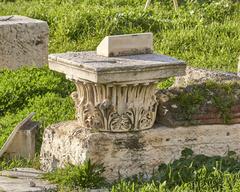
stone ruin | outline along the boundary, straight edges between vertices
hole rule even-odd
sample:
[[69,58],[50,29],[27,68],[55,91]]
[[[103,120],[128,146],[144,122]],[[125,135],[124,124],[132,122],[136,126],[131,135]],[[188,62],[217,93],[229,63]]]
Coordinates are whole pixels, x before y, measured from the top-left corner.
[[[169,77],[181,75],[185,75],[185,63],[170,57],[158,54],[150,54],[152,51],[152,34],[143,34],[116,36],[105,38],[101,43],[96,52],[86,52],[55,54],[49,56],[49,68],[65,74],[68,78],[75,82],[78,91],[72,94],[76,106],[77,112],[76,116],[81,126],[98,131],[121,132],[138,131],[151,128],[154,124],[158,105],[155,94],[156,90],[156,83]],[[102,44],[108,45],[113,48],[102,47]],[[141,42],[147,42],[141,46],[137,45]],[[113,55],[116,57],[107,57],[102,55]],[[147,54],[138,54],[143,52]],[[110,41],[115,38],[115,41]],[[127,44],[128,41],[132,44]],[[138,44],[134,45],[135,41]]]
[[[92,51],[88,52],[73,52],[58,54],[53,54],[49,56],[49,65],[50,69],[66,74],[67,78],[75,82],[78,91],[71,95],[75,101],[77,121],[68,122],[50,126],[45,130],[41,152],[41,161],[43,170],[50,171],[58,167],[63,167],[66,163],[79,164],[90,158],[94,162],[103,163],[106,168],[106,177],[110,180],[116,179],[120,176],[130,176],[137,173],[149,171],[159,163],[159,155],[156,149],[158,129],[154,128],[158,105],[155,93],[156,91],[156,83],[170,77],[184,75],[186,66],[184,62],[167,56],[153,53],[153,40],[151,32],[143,34],[135,34],[114,36],[106,37],[99,45],[96,52]],[[156,155],[152,160],[153,154]],[[152,142],[156,144],[151,145]]]
[[50,171],[68,164],[80,164],[89,159],[95,163],[103,164],[105,168],[104,175],[108,181],[113,181],[123,177],[128,177],[140,173],[150,175],[159,164],[171,161],[179,157],[182,150],[187,147],[191,148],[194,152],[209,155],[222,155],[229,150],[233,150],[239,153],[240,145],[238,141],[239,133],[238,124],[228,125],[194,125],[186,127],[182,126],[175,128],[164,126],[158,120],[159,100],[156,91],[156,84],[170,77],[177,77],[180,83],[181,76],[185,75],[186,66],[185,62],[168,56],[153,53],[152,43],[153,39],[151,33],[135,34],[105,37],[98,47],[97,51],[83,52],[71,52],[59,54],[53,54],[49,56],[49,65],[50,69],[63,73],[76,84],[77,91],[72,94],[76,108],[76,121],[62,122],[51,126],[45,129],[41,153],[42,170]]
[[[20,16],[0,16],[0,70],[5,69],[16,69],[23,66],[35,66],[39,67],[48,63],[48,34],[49,32],[47,22]],[[30,159],[35,157],[35,136],[39,123],[31,120],[35,113],[32,112],[15,127],[0,150],[0,159],[3,156],[7,158],[20,158]],[[47,191],[56,191],[56,185],[53,185],[46,181],[40,179],[43,172],[32,168],[14,168],[13,170],[3,171],[0,172],[0,191],[11,192],[30,191],[34,192]]]
[[32,113],[16,126],[0,150],[0,159],[3,155],[7,154],[6,155],[11,158],[16,158],[20,157],[28,159],[30,158],[30,159],[35,157],[35,146],[36,140],[35,138],[37,127],[38,129],[39,123],[31,120],[35,113],[32,112]]
[[[72,95],[76,108],[76,120],[54,124],[45,129],[41,153],[41,162],[43,171],[51,171],[57,168],[62,167],[69,163],[74,164],[80,164],[89,159],[95,163],[103,164],[106,169],[104,175],[108,181],[113,181],[121,177],[128,177],[140,173],[145,173],[150,175],[157,166],[162,163],[167,163],[179,157],[183,148],[190,147],[194,152],[209,155],[222,155],[230,149],[240,154],[239,131],[239,124],[227,125],[222,124],[181,126],[174,128],[163,125],[159,117],[158,111],[161,106],[159,102],[159,94],[155,88],[157,83],[171,77],[176,77],[176,86],[185,85],[193,81],[203,81],[213,75],[213,79],[225,78],[230,80],[234,79],[239,80],[236,75],[216,72],[216,74],[210,71],[186,67],[185,62],[168,56],[153,53],[153,36],[150,32],[143,34],[136,34],[113,36],[108,36],[99,44],[97,51],[83,52],[73,52],[49,55],[49,68],[65,74],[67,78],[75,82],[77,89]],[[35,20],[20,16],[5,16],[0,18],[0,40],[1,44],[0,49],[0,68],[9,68],[14,69],[24,65],[33,65],[40,66],[47,63],[47,54],[48,28],[46,22]],[[23,170],[31,173],[33,170]],[[27,146],[26,142],[20,146]],[[5,144],[4,152],[8,148]]]

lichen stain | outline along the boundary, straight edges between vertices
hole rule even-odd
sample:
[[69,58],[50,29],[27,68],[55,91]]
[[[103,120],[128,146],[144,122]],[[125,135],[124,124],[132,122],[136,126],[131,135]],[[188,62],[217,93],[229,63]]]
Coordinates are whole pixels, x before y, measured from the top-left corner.
[[127,149],[139,151],[137,150],[143,150],[144,146],[144,144],[139,141],[141,137],[142,136],[136,135],[129,136],[126,138],[116,139],[116,142],[115,140],[114,145],[119,149]]

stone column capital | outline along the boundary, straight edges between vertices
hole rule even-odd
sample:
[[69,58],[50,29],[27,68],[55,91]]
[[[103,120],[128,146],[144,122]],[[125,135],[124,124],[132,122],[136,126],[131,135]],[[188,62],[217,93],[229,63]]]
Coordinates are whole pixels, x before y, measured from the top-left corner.
[[[109,37],[103,40],[108,42],[101,42],[98,52],[103,45],[108,45],[106,54],[103,49],[100,56],[95,51],[83,52],[72,52],[60,54],[54,54],[49,56],[49,65],[50,69],[66,74],[66,77],[75,82],[77,90],[72,96],[75,102],[77,113],[77,118],[83,127],[91,128],[98,131],[122,132],[133,131],[137,131],[151,128],[155,122],[157,106],[158,105],[155,94],[156,83],[169,77],[185,75],[185,71],[186,65],[183,61],[170,57],[164,55],[148,53],[145,54],[131,55],[133,53],[141,53],[145,50],[151,50],[152,43],[146,39],[141,42],[147,42],[145,46],[139,46],[135,50],[133,44],[136,40],[139,45],[139,39],[138,35],[130,35],[126,36],[117,36],[113,38]],[[125,43],[127,42],[130,37],[131,46],[124,47]],[[108,46],[110,42],[114,42],[116,46]],[[119,55],[121,56],[109,57],[103,55],[109,55]],[[151,36],[150,34],[144,34],[144,38]],[[117,42],[122,40],[124,43]],[[131,54],[127,54],[128,50]]]

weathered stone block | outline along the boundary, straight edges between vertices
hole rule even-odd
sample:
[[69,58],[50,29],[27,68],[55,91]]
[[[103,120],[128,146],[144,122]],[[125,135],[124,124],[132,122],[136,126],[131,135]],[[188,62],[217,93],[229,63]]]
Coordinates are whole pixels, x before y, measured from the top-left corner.
[[53,54],[49,55],[49,69],[56,71],[66,74],[66,77],[72,80],[86,82],[91,82],[99,84],[110,84],[108,85],[116,84],[120,85],[135,84],[143,83],[146,84],[152,82],[157,82],[166,78],[185,75],[186,64],[184,61],[168,56],[154,53],[154,54],[131,55],[129,56],[115,57],[111,58],[97,55],[95,51],[89,51],[87,52],[70,52],[57,54]]
[[172,128],[168,128],[164,126],[156,125],[153,129],[137,132],[120,133],[100,132],[92,132],[88,129],[82,127],[75,121],[70,121],[53,125],[45,129],[41,153],[41,162],[43,170],[50,171],[59,167],[64,167],[66,163],[79,164],[90,158],[94,163],[103,163],[106,169],[104,175],[110,182],[119,178],[119,176],[126,177],[142,172],[151,174],[154,169],[163,162],[166,163],[180,157],[182,150],[187,147],[192,149],[196,154],[215,155],[223,155],[229,150],[235,151],[240,155],[240,149],[239,136],[240,138],[239,124],[231,125],[208,125],[184,127]]
[[139,33],[137,34],[130,34],[120,35],[110,36],[106,36],[98,46],[97,49],[97,55],[100,55],[108,57],[121,56],[133,55],[142,54],[148,54],[153,52],[153,34],[151,33]]
[[31,120],[35,113],[32,112],[21,122],[17,125],[9,136],[7,140],[4,144],[0,150],[0,157],[5,154],[11,158],[16,157],[31,158],[35,157],[35,140],[36,130],[38,126],[38,123]]
[[48,35],[49,31],[48,26],[46,22],[21,16],[1,16],[0,19],[0,69],[5,68],[15,69],[21,66],[27,66],[32,65],[37,66],[41,66],[48,63]]
[[26,126],[19,130],[16,134],[12,142],[6,151],[7,155],[11,157],[15,157],[34,158],[35,156],[35,141],[36,129],[38,125],[37,123],[31,122]]

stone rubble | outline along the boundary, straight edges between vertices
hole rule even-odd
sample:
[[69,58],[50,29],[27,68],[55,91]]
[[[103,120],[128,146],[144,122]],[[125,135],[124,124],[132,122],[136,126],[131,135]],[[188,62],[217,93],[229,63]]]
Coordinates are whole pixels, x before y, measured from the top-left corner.
[[[235,124],[240,123],[240,84],[236,81],[232,81],[231,84],[225,82],[220,84],[213,82],[190,85],[183,87],[174,87],[174,86],[164,90],[159,90],[157,93],[157,98],[159,102],[158,110],[156,118],[157,122],[169,127],[173,127],[195,125],[225,124]],[[193,98],[196,93],[198,98]],[[224,88],[228,87],[228,92]],[[215,103],[217,99],[218,103]],[[188,102],[186,101],[188,98]],[[193,99],[194,101],[195,100],[195,105]]]
[[237,75],[237,73],[225,72],[213,70],[204,69],[187,66],[186,69],[186,75],[182,76],[179,76],[174,79],[176,79],[174,84],[173,87],[184,87],[190,84],[200,84],[205,82],[209,80],[213,80],[219,82],[234,81],[238,81],[240,80],[240,76]]
[[57,186],[41,179],[43,172],[32,168],[14,168],[13,170],[5,171],[0,172],[0,191],[7,192],[52,192],[57,191]]

